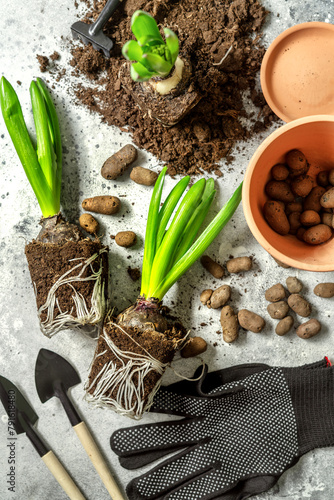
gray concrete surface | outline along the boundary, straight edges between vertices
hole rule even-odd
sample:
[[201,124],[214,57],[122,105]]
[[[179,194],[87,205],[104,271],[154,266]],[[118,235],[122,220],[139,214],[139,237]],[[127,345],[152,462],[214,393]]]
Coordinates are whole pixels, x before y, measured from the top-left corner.
[[[17,158],[2,121],[0,120],[1,181],[0,186],[1,225],[0,282],[0,373],[14,381],[23,391],[39,415],[38,430],[68,468],[89,500],[103,500],[109,497],[72,430],[58,400],[41,405],[34,386],[34,366],[37,353],[43,347],[54,350],[71,361],[85,381],[96,342],[77,333],[66,331],[49,340],[39,332],[33,291],[24,254],[24,244],[37,234],[40,211]],[[315,315],[324,325],[320,336],[305,342],[291,333],[282,339],[274,334],[274,323],[266,314],[267,328],[259,335],[243,332],[237,342],[228,346],[216,332],[219,328],[219,312],[199,307],[199,291],[212,285],[212,280],[197,263],[166,297],[166,304],[176,303],[175,313],[182,316],[186,326],[207,339],[210,347],[202,357],[212,370],[236,364],[256,361],[277,365],[294,366],[317,360],[327,354],[334,361],[332,333],[333,315],[333,301],[324,301],[312,295],[312,289],[317,282],[334,280],[334,273],[316,274],[279,268],[248,231],[241,206],[230,223],[209,250],[223,261],[231,254],[235,256],[249,254],[254,256],[255,270],[243,276],[229,277],[224,281],[233,287],[232,303],[239,308],[245,307],[265,315],[264,289],[290,275],[298,276],[305,285],[305,296],[312,300]],[[80,212],[80,200],[87,196],[102,194],[128,195],[118,217],[99,216],[104,233],[103,242],[110,243],[109,235],[125,229],[134,229],[139,235],[139,244],[130,251],[110,245],[112,290],[111,301],[120,310],[136,298],[140,287],[131,281],[126,272],[127,265],[139,266],[142,258],[145,221],[151,189],[131,184],[127,175],[116,183],[105,181],[99,173],[103,160],[130,140],[127,134],[101,123],[99,117],[76,105],[70,87],[71,75],[55,85],[54,95],[61,122],[64,147],[64,167],[62,201],[63,210],[68,218],[76,220]],[[66,39],[70,37],[69,28],[78,13],[72,0],[42,0],[9,2],[0,0],[0,71],[16,86],[27,122],[32,125],[28,87],[32,78],[40,75],[35,53],[50,55],[56,48],[61,55],[63,65],[69,58]],[[6,418],[0,404],[0,499],[61,500],[66,497],[25,437],[20,435],[16,444],[16,494],[7,490],[8,455]],[[333,473],[334,448],[311,452],[281,478],[275,488],[255,499],[329,500],[334,497]],[[281,32],[294,24],[307,21],[333,22],[334,16],[333,0],[304,1],[296,0],[265,0],[264,5],[271,11],[265,27],[264,43],[268,45]],[[109,435],[117,428],[136,424],[106,410],[91,410],[83,399],[83,384],[73,388],[71,395],[102,448],[119,484],[123,487],[138,473],[123,470],[109,447]],[[259,144],[272,131],[268,130],[245,145],[238,145],[232,170],[217,181],[218,195],[212,211],[212,216],[240,182],[249,160]],[[200,361],[196,359],[185,362],[176,357],[173,368],[190,376]],[[158,170],[162,167],[157,160],[143,151],[136,163]],[[168,369],[163,382],[168,383],[177,379],[173,371]],[[160,419],[157,415],[144,416],[143,423]],[[167,178],[166,189],[172,187],[175,181]],[[19,87],[15,84],[18,79],[23,84]]]

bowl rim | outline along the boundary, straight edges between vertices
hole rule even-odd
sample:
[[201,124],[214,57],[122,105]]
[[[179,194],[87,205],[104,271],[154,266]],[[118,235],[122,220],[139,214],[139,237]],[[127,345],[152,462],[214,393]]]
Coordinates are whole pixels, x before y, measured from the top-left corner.
[[271,133],[258,147],[249,161],[244,177],[242,193],[242,202],[244,215],[249,228],[254,237],[261,246],[274,258],[291,267],[303,270],[321,272],[334,271],[334,263],[330,264],[320,264],[304,263],[289,257],[276,250],[262,234],[259,229],[256,223],[250,208],[250,193],[249,189],[252,176],[255,166],[266,148],[278,137],[284,133],[298,126],[315,122],[334,122],[334,115],[313,115],[294,120],[280,127]]
[[[273,56],[275,49],[287,38],[294,33],[297,33],[306,29],[314,29],[318,28],[325,29],[328,31],[334,31],[334,25],[323,21],[312,21],[308,22],[305,22],[291,26],[279,34],[271,43],[265,53],[261,64],[260,73],[260,82],[263,94],[267,103],[273,112],[281,119],[287,123],[289,123],[294,120],[280,108],[276,105],[268,86],[268,66],[269,62]],[[304,116],[296,119],[305,118]],[[315,117],[319,115],[311,115]]]

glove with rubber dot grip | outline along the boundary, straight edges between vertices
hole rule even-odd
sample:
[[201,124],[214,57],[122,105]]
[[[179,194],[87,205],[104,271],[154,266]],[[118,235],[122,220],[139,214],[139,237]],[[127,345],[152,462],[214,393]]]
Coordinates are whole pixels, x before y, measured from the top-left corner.
[[315,448],[334,445],[334,371],[326,357],[323,361],[295,368],[270,367],[266,365],[242,365],[227,369],[204,374],[198,382],[183,381],[160,389],[155,398],[151,411],[182,416],[181,420],[141,425],[118,430],[111,437],[111,447],[120,458],[120,464],[130,469],[140,467],[173,452],[172,456],[161,462],[148,472],[132,480],[126,489],[130,500],[207,500],[211,499],[240,500],[268,490],[274,485],[285,470],[294,465],[303,454]]

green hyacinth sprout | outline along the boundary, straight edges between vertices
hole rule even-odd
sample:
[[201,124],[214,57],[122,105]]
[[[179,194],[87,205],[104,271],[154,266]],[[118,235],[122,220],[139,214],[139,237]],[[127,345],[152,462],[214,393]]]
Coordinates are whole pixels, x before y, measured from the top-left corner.
[[136,10],[132,16],[131,23],[131,30],[138,41],[132,40],[126,42],[122,49],[123,56],[130,61],[138,61],[131,65],[131,76],[134,81],[139,82],[146,81],[155,76],[165,77],[168,76],[173,67],[179,52],[179,42],[175,33],[168,28],[163,28],[165,36],[165,41],[163,40],[156,22],[152,16],[142,10]]
[[19,158],[42,211],[43,217],[49,217],[58,213],[60,209],[60,199],[62,168],[62,150],[59,124],[55,106],[44,82],[39,78],[30,84],[30,93],[36,132],[36,141],[31,140],[22,112],[21,106],[16,93],[12,86],[3,76],[0,83],[0,104],[3,118]]

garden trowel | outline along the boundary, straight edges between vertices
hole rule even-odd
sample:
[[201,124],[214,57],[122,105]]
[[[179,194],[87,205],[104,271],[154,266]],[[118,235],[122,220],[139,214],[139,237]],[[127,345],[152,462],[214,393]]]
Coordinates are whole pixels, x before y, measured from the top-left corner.
[[34,425],[37,421],[38,417],[34,410],[14,384],[4,377],[0,376],[0,398],[5,409],[8,415],[8,443],[14,443],[10,445],[15,447],[16,439],[16,435],[25,433],[42,459],[45,464],[71,500],[86,500],[68,473],[53,452],[41,439],[34,429]]
[[113,500],[125,500],[114,479],[103,457],[87,427],[80,417],[68,396],[67,392],[71,387],[80,383],[80,379],[77,373],[70,363],[62,357],[54,352],[45,349],[41,349],[36,360],[35,373],[35,381],[38,394],[43,404],[54,396],[59,398],[74,429],[105,486]]
[[76,22],[71,26],[72,34],[74,39],[80,38],[85,44],[92,43],[92,45],[95,50],[102,51],[107,58],[111,56],[110,52],[114,45],[112,40],[103,33],[103,28],[119,4],[121,0],[108,0],[97,20],[92,25],[81,21]]

